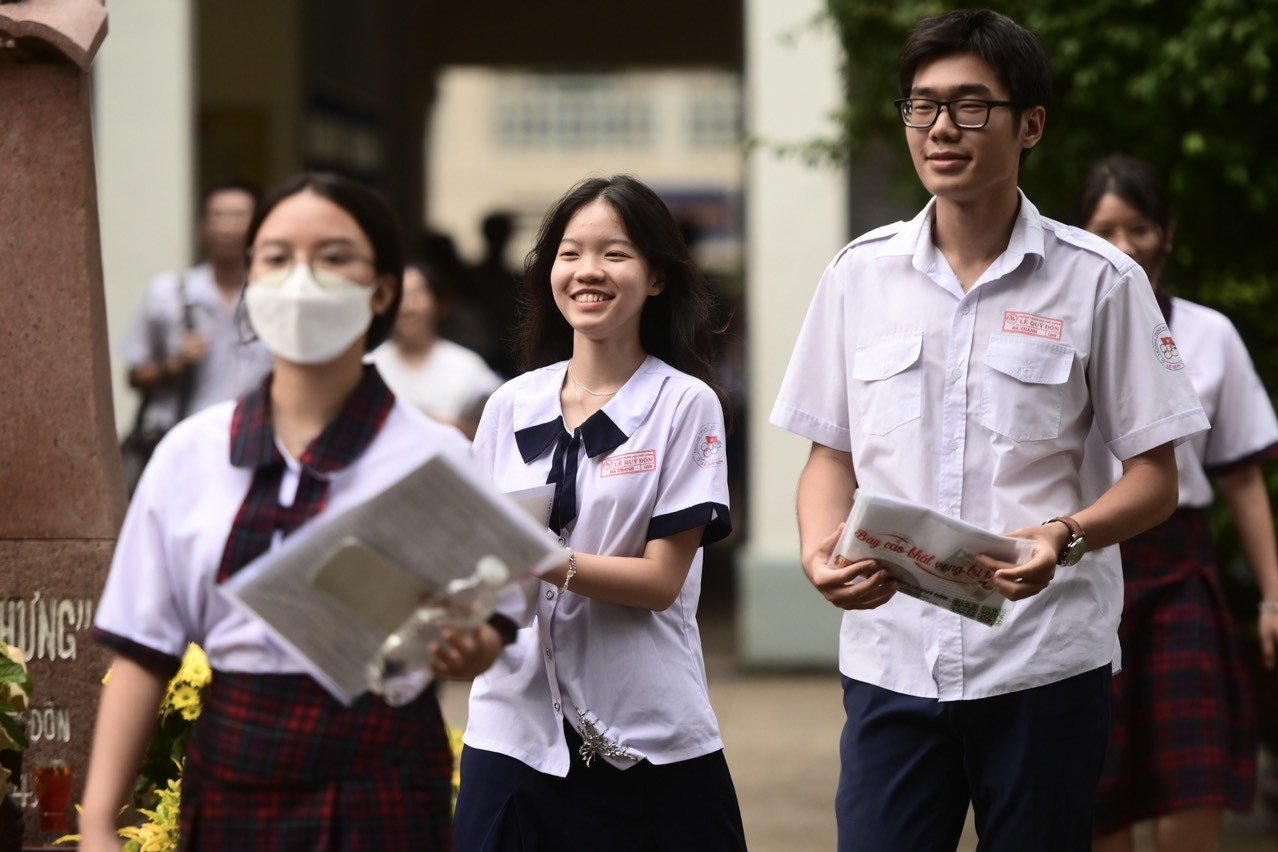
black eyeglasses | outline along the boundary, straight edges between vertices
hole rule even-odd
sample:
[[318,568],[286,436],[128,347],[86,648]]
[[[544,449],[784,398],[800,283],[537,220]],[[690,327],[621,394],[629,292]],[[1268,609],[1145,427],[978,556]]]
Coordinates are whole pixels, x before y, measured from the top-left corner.
[[943,107],[948,112],[951,122],[960,129],[980,129],[987,125],[992,108],[1002,106],[1013,107],[1014,103],[1010,101],[1001,101],[967,98],[942,101],[925,98],[904,98],[893,101],[899,110],[901,118],[906,127],[920,129],[933,127]]

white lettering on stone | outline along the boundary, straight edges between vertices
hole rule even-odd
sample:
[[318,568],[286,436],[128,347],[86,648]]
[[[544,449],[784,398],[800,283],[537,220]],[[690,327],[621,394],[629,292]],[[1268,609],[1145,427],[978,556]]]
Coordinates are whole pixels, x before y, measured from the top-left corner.
[[0,599],[0,640],[20,648],[26,660],[73,660],[77,658],[80,641],[77,634],[89,631],[93,624],[94,601],[90,598],[44,598],[37,590],[30,599],[20,598]]

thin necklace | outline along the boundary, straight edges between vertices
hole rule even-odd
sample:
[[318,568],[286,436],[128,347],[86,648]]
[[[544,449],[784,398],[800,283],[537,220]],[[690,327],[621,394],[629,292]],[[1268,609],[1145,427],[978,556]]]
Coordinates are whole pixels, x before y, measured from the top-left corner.
[[615,395],[620,391],[604,392],[595,391],[581,384],[572,374],[570,369],[566,369],[568,376],[575,386],[578,392],[578,398],[580,402],[580,391],[584,391],[588,394],[595,397],[610,397]]

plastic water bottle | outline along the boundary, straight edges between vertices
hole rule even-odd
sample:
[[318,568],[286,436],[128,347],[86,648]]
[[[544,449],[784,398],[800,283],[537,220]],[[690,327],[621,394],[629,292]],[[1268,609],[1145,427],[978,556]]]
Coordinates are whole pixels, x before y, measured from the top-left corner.
[[386,639],[368,666],[367,678],[370,689],[392,706],[401,706],[415,699],[433,680],[431,643],[437,641],[445,628],[471,628],[485,623],[494,610],[499,589],[509,580],[509,570],[497,557],[489,555],[480,559],[471,575],[450,581],[443,593],[425,602]]

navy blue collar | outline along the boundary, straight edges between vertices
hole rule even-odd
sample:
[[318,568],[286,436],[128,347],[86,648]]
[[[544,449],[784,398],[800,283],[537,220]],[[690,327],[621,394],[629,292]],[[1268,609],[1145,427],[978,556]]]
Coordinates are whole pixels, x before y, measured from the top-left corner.
[[[578,427],[587,456],[593,458],[610,452],[628,440],[628,436],[618,427],[606,413],[601,410],[594,413]],[[562,416],[557,416],[553,420],[519,429],[515,433],[516,442],[525,463],[530,463],[541,456],[551,448],[558,436],[567,432]]]

